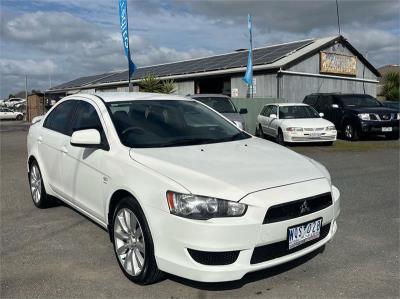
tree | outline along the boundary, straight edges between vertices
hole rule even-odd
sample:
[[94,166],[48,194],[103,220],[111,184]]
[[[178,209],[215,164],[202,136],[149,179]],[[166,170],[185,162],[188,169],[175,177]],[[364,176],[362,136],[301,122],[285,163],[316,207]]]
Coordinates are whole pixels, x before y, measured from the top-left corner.
[[175,84],[173,80],[166,80],[162,82],[161,91],[163,92],[161,93],[170,94],[174,93],[176,89]]
[[382,91],[382,95],[386,97],[386,100],[395,101],[399,101],[400,99],[399,89],[400,83],[400,76],[399,72],[387,72],[389,73],[385,74],[383,79],[384,83]]
[[162,81],[154,75],[153,74],[149,74],[143,78],[139,83],[139,87],[140,91],[146,92],[161,93],[172,94],[175,90],[175,84],[173,80],[170,80]]

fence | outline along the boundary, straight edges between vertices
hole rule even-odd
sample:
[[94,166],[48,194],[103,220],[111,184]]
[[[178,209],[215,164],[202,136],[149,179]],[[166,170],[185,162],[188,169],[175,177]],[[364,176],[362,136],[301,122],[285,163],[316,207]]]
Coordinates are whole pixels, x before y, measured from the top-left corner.
[[283,99],[271,98],[233,98],[232,100],[238,109],[245,108],[248,110],[248,113],[243,115],[245,119],[247,127],[247,131],[251,134],[255,134],[256,125],[256,121],[257,117],[261,110],[264,105],[272,103],[280,103],[285,101]]

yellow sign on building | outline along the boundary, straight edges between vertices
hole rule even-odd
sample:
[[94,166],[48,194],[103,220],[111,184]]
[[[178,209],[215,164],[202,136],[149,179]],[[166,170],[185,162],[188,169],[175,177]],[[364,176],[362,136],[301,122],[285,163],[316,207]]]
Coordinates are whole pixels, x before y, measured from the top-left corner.
[[320,52],[320,73],[333,74],[347,75],[356,76],[357,67],[357,61],[355,56],[337,53],[329,52]]

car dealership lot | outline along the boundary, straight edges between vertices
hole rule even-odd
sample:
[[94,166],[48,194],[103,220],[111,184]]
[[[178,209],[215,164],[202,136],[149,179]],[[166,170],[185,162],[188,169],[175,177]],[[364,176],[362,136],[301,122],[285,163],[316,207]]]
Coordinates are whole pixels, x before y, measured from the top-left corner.
[[171,276],[154,285],[142,287],[133,284],[124,277],[117,265],[107,233],[101,228],[70,208],[62,206],[41,210],[35,208],[30,197],[25,166],[26,152],[26,134],[27,126],[19,122],[0,122],[1,161],[0,207],[1,211],[1,297],[108,297],[127,296],[137,298],[198,298],[233,297],[238,298],[255,297],[395,297],[399,296],[399,184],[399,141],[370,140],[353,143],[338,141],[333,147],[321,146],[296,146],[291,149],[314,158],[328,167],[334,182],[342,192],[342,211],[338,221],[338,233],[322,254],[316,253],[291,263],[271,269],[250,274],[240,281],[214,284],[197,283]]

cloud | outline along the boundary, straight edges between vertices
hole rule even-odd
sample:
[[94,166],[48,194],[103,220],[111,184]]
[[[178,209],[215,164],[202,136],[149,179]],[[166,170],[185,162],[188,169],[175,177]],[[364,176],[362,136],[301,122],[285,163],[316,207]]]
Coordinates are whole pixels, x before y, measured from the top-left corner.
[[[53,78],[53,83],[60,83],[74,79],[80,76],[125,69],[127,64],[124,55],[119,30],[109,30],[66,12],[41,12],[28,13],[3,21],[2,39],[7,42],[4,47],[10,51],[4,51],[5,55],[0,58],[1,88],[2,97],[23,87],[24,75],[28,74],[31,88],[40,89],[49,88],[48,79],[50,74]],[[131,34],[132,54],[137,65],[141,66],[194,58],[213,54],[212,51],[199,47],[181,51],[167,46],[160,46],[148,38]]]
[[[128,0],[131,46],[134,61],[140,66],[187,59],[227,52],[248,46],[247,14],[251,13],[254,18],[254,43],[256,47],[314,37],[332,36],[337,34],[335,1],[285,1],[194,1],[156,0],[138,1]],[[48,74],[52,73],[53,85],[83,76],[126,68],[126,59],[123,53],[118,22],[117,1],[101,0],[23,0],[15,1],[3,0],[0,14],[1,24],[1,46],[0,69],[1,75],[0,98],[23,87],[23,75],[28,72],[30,88],[48,88]],[[368,52],[368,59],[376,66],[392,63],[399,63],[400,1],[353,1],[339,1],[342,33],[362,53]]]

